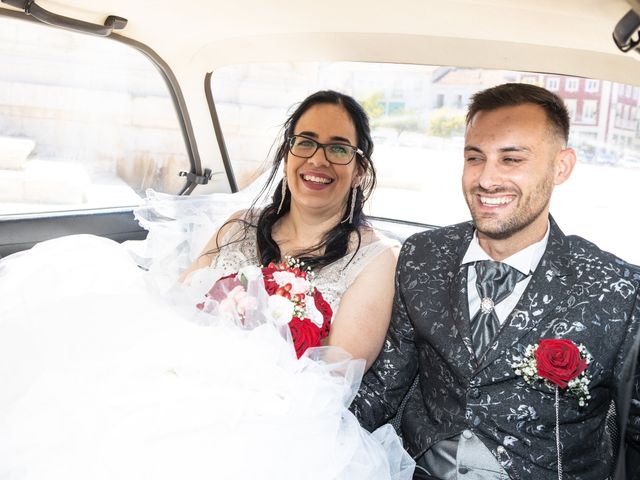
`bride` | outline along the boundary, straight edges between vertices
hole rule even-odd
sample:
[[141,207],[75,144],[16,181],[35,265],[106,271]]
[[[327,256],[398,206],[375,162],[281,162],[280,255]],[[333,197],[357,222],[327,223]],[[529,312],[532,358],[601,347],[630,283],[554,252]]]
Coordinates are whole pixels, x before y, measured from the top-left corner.
[[[376,180],[370,157],[373,149],[366,113],[351,97],[332,91],[321,91],[304,100],[285,123],[284,137],[276,154],[269,181],[273,182],[283,161],[285,173],[269,205],[238,212],[222,226],[182,276],[182,285],[160,290],[151,275],[159,265],[144,273],[122,246],[96,236],[71,236],[47,242],[0,261],[0,479],[78,479],[345,478],[409,479],[414,468],[390,426],[368,435],[347,409],[356,392],[363,372],[379,354],[390,317],[397,244],[384,238],[367,224],[362,207]],[[251,265],[265,265],[292,255],[315,271],[314,283],[335,312],[323,347],[309,348],[299,360],[293,351],[291,335],[266,322],[249,331],[197,310],[194,303],[217,279]]]
[[335,311],[327,344],[342,347],[356,358],[365,358],[368,367],[378,355],[388,327],[394,290],[393,277],[399,248],[367,225],[363,210],[364,202],[375,186],[375,171],[370,159],[373,147],[366,113],[358,103],[350,97],[333,91],[319,91],[304,100],[285,123],[283,140],[276,153],[270,179],[272,180],[284,161],[284,176],[276,189],[272,204],[260,212],[240,212],[207,244],[206,252],[185,273],[184,277],[196,269],[212,265],[233,273],[244,263],[266,265],[287,255],[300,259],[316,272],[318,286]]

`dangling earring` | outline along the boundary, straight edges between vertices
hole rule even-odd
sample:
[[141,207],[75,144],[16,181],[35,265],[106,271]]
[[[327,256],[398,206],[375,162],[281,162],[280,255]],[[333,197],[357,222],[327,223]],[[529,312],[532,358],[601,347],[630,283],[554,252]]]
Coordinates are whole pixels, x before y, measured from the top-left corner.
[[357,193],[359,186],[358,187],[357,185],[352,188],[351,199],[350,209],[349,216],[344,220],[340,223],[347,223],[351,224],[353,223],[353,219],[355,207],[356,205]]
[[277,214],[280,214],[281,211],[284,203],[287,191],[287,179],[286,175],[284,175],[282,180],[281,195],[281,200],[279,206],[277,210]]

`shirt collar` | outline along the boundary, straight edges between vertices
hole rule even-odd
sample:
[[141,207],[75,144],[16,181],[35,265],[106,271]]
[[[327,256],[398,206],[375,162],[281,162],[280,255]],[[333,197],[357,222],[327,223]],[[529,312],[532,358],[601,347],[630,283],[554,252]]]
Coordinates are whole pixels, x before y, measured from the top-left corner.
[[[507,258],[502,261],[510,266],[527,275],[535,270],[543,255],[547,245],[550,231],[550,226],[548,222],[546,232],[543,238],[539,241],[530,245]],[[478,242],[477,229],[462,260],[461,265],[472,263],[478,261],[489,260],[493,260],[482,248]]]

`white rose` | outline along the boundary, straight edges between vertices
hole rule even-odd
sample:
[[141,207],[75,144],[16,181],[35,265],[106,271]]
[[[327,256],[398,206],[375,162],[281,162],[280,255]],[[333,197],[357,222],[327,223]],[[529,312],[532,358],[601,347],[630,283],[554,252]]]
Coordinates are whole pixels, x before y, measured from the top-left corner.
[[291,301],[279,295],[273,295],[268,297],[267,314],[275,324],[280,326],[288,324],[293,317],[294,305]]
[[303,278],[297,276],[291,272],[283,271],[277,271],[273,273],[273,277],[277,284],[282,287],[287,284],[291,284],[291,289],[289,293],[292,295],[298,294],[302,294],[306,293],[309,289],[309,282]]
[[228,293],[226,298],[221,301],[219,307],[221,312],[229,313],[234,315],[236,314],[243,316],[246,314],[247,310],[251,309],[251,300],[243,286],[240,285],[235,287]]
[[248,265],[240,269],[238,273],[242,275],[249,281],[253,281],[262,277],[262,270],[258,267],[254,265]]

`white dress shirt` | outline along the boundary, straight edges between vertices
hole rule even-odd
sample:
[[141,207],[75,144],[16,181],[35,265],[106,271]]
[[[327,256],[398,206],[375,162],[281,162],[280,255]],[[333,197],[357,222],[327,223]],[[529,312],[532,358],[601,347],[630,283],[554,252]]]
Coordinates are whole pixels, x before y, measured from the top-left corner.
[[[547,245],[549,234],[549,224],[543,239],[515,253],[501,262],[509,265],[527,276],[517,284],[509,296],[495,306],[495,312],[501,324],[505,321],[508,316],[515,307],[531,279],[531,273],[535,270],[543,255]],[[467,281],[468,293],[469,318],[473,318],[480,308],[481,300],[476,285],[477,274],[475,268],[469,268]],[[469,267],[473,267],[473,262],[487,260],[493,260],[482,248],[479,243],[476,231],[472,240],[463,258],[461,265],[469,264]]]

